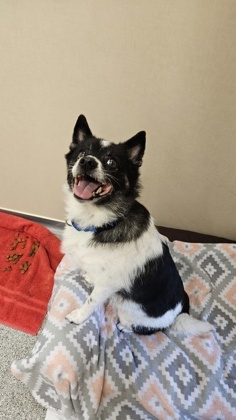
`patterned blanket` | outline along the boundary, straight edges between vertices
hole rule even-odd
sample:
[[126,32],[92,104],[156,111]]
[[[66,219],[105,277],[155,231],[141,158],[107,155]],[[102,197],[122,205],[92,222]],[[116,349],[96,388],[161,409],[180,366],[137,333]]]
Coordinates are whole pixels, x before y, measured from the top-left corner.
[[45,407],[57,410],[67,419],[91,420],[96,419],[106,420],[195,419],[236,419],[236,244],[191,244],[177,241],[170,245],[172,254],[184,282],[185,288],[190,297],[192,315],[200,319],[207,320],[215,325],[215,331],[197,337],[179,333],[169,330],[149,336],[138,336],[133,333],[121,332],[116,328],[117,321],[115,312],[109,304],[95,313],[82,325],[71,324],[65,319],[65,315],[84,302],[90,290],[73,265],[72,259],[68,256],[64,257],[56,272],[54,290],[46,323],[31,354],[27,358],[13,363],[11,372],[28,387],[37,401]]

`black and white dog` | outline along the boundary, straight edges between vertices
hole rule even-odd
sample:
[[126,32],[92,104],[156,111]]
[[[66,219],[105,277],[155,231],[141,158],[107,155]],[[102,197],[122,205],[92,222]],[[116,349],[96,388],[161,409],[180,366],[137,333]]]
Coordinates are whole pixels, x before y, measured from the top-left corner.
[[64,253],[73,253],[86,281],[93,286],[93,291],[82,307],[73,311],[67,316],[68,320],[77,324],[83,323],[98,307],[109,299],[117,311],[119,321],[118,328],[132,331],[138,334],[150,334],[169,327],[196,334],[208,331],[213,327],[206,322],[198,321],[189,316],[189,299],[170,253],[166,242],[156,229],[153,219],[146,208],[136,200],[140,191],[139,172],[145,148],[145,132],[141,131],[129,140],[118,144],[100,139],[92,135],[85,117],[80,115],[75,126],[70,151],[66,155],[68,173],[67,178],[66,201],[67,217],[70,221],[66,227],[64,233],[62,249]]

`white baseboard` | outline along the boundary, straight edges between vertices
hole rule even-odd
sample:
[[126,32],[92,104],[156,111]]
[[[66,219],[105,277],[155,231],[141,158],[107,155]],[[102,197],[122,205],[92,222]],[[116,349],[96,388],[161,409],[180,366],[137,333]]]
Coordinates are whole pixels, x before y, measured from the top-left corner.
[[59,219],[55,219],[38,215],[29,213],[22,212],[6,208],[4,208],[0,207],[0,211],[17,216],[22,217],[35,222],[44,223],[60,224],[64,225],[64,221]]

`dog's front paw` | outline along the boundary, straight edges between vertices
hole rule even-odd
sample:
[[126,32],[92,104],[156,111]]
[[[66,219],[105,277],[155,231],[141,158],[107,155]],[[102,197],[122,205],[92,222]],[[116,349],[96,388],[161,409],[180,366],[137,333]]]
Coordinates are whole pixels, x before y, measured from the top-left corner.
[[72,323],[78,324],[82,324],[87,318],[88,317],[85,317],[80,309],[76,309],[69,313],[66,317],[66,319]]

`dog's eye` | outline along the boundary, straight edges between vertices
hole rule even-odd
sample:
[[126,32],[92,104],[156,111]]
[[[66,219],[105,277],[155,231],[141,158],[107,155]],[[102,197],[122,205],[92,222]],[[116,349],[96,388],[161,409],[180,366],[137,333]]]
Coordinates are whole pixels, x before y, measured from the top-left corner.
[[106,163],[110,168],[114,168],[116,165],[116,163],[114,159],[110,158],[108,158],[106,162]]

